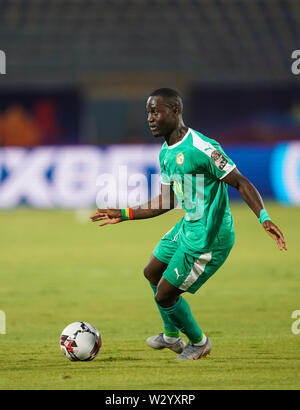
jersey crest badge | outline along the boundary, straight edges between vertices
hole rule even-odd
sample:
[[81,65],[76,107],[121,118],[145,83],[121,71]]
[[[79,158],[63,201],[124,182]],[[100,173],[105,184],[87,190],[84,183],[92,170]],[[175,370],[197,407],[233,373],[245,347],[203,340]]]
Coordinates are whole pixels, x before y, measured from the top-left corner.
[[225,167],[228,161],[227,160],[222,153],[218,150],[214,150],[211,154],[211,158],[215,165],[221,170]]
[[176,158],[176,161],[178,165],[182,165],[184,162],[184,155],[181,153],[179,153]]

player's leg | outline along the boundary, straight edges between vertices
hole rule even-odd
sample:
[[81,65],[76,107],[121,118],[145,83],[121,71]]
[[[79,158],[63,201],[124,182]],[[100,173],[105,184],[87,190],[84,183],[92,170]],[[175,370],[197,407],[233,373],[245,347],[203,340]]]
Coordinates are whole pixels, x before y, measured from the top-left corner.
[[[164,271],[165,271],[168,265],[166,263],[162,262],[158,259],[152,254],[149,262],[144,270],[144,275],[149,282],[155,297],[157,290],[157,285],[161,279]],[[173,322],[169,320],[168,315],[166,315],[159,305],[156,303],[160,314],[163,321],[164,329],[164,335],[170,338],[179,338],[179,331],[176,326],[174,326]]]
[[160,280],[162,276],[168,265],[168,264],[163,262],[158,259],[152,254],[148,263],[144,269],[144,275],[147,280],[154,286],[156,286]]
[[[180,337],[179,329],[175,326],[173,322],[166,313],[162,310],[161,306],[156,303],[163,322],[164,331],[158,335],[152,336],[147,339],[147,344],[151,347],[157,349],[161,349],[167,347],[176,352],[177,353],[181,353],[185,345],[185,344]],[[144,270],[144,276],[147,278],[155,296],[157,292],[157,285],[161,279],[164,271],[165,271],[168,265],[166,263],[162,262],[153,255],[152,254],[150,260]],[[156,301],[154,297],[155,303]]]
[[204,253],[197,258],[185,253],[181,248],[175,253],[163,275],[157,287],[156,300],[162,311],[166,313],[171,321],[189,338],[189,343],[178,357],[179,360],[186,359],[195,359],[203,357],[209,353],[211,349],[210,341],[203,333],[193,316],[188,303],[180,294],[186,291],[194,294],[216,271],[225,261],[229,253],[231,248],[228,249]]
[[168,316],[169,320],[188,337],[190,343],[195,344],[201,343],[204,337],[203,333],[193,316],[188,302],[180,295],[185,292],[172,284],[164,277],[162,277],[157,287],[157,292],[155,296],[155,299],[162,312]]
[[[163,273],[167,268],[169,262],[177,250],[178,246],[177,241],[179,232],[183,222],[183,218],[161,239],[155,248],[149,262],[144,269],[144,275],[148,281],[155,295],[157,290],[157,285],[162,277]],[[175,326],[171,326],[172,331],[169,333],[174,333],[179,334],[179,330],[173,327]],[[159,305],[158,307],[160,312],[163,317],[164,324],[166,324],[165,315],[161,311]],[[165,330],[171,330],[167,328],[165,326]]]
[[[148,280],[155,296],[157,292],[157,285],[161,279],[164,271],[165,271],[171,258],[176,251],[178,246],[177,243],[178,234],[182,224],[182,219],[162,238],[154,250],[149,262],[144,270],[144,275]],[[180,338],[180,334],[179,330],[169,318],[167,314],[160,307],[156,302],[158,309],[163,321],[164,331],[158,335],[152,336],[147,339],[147,343],[151,348],[160,349],[167,347],[178,353],[182,351],[185,345],[184,341]]]
[[[202,332],[192,314],[188,302],[180,296],[184,291],[172,284],[161,275],[166,271],[172,271],[177,277],[177,281],[182,276],[186,277],[194,262],[194,258],[179,250],[177,250],[171,259],[170,264],[166,266],[162,266],[164,272],[159,272],[153,269],[160,266],[155,257],[150,260],[148,267],[145,273],[147,278],[156,283],[159,276],[162,277],[156,287],[155,298],[158,308],[164,321],[165,327],[164,335],[160,334],[147,339],[147,344],[154,348],[160,348],[164,347],[162,337],[166,343],[175,344],[180,343],[179,335],[179,329],[188,337],[190,342],[194,344],[204,343],[203,338],[207,337]],[[173,326],[174,331],[170,332]]]

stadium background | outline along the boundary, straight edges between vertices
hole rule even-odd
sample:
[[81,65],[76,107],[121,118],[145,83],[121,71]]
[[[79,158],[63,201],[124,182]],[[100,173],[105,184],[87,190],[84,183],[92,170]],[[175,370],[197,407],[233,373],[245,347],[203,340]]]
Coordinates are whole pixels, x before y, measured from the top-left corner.
[[[160,87],[176,88],[184,97],[184,121],[191,127],[219,141],[241,170],[257,187],[277,215],[296,215],[293,227],[296,236],[298,219],[297,208],[285,208],[286,205],[297,207],[300,203],[300,75],[292,72],[292,52],[300,48],[300,0],[44,0],[0,0],[0,48],[6,54],[6,73],[0,75],[0,200],[4,248],[13,253],[15,240],[27,241],[27,235],[32,232],[42,235],[38,224],[44,225],[42,210],[77,209],[80,221],[87,220],[87,214],[79,210],[96,207],[97,177],[105,172],[115,174],[118,165],[126,165],[129,172],[150,176],[158,171],[157,155],[160,146],[147,129],[145,103],[150,92]],[[2,253],[2,278],[6,284],[3,288],[1,309],[7,312],[8,326],[13,312],[5,290],[10,288],[4,266],[9,256]],[[24,217],[18,212],[26,206],[32,211]],[[238,199],[237,193],[230,189],[230,199]],[[27,268],[30,276],[31,263],[24,256]],[[59,214],[58,223],[64,225],[64,218]],[[107,246],[114,240],[108,233]],[[12,230],[12,220],[20,225]],[[132,232],[132,243],[139,246]],[[153,244],[158,238],[157,231],[153,236]],[[55,288],[53,275],[50,287]],[[61,316],[60,323],[66,325]]]
[[[93,205],[94,196],[87,172],[82,176],[73,200],[44,200],[29,187],[37,179],[46,179],[44,191],[55,190],[57,176],[70,170],[55,172],[58,150],[48,156],[26,183],[28,191],[20,189],[17,177],[10,180],[9,176],[28,166],[33,160],[7,147],[77,146],[73,166],[91,161],[78,147],[84,145],[101,147],[113,144],[130,145],[134,151],[137,144],[158,144],[146,126],[145,101],[151,91],[162,86],[174,87],[182,93],[185,101],[184,117],[187,124],[220,142],[246,175],[257,185],[264,197],[276,198],[284,202],[300,203],[299,182],[299,145],[288,147],[282,143],[299,140],[300,120],[299,76],[292,73],[292,53],[299,48],[299,2],[295,0],[256,0],[252,1],[230,0],[114,1],[72,0],[34,1],[2,0],[0,6],[0,28],[1,48],[6,54],[7,74],[0,77],[0,124],[1,164],[0,207],[7,208],[26,202],[33,206],[78,206],[75,198],[81,196],[81,205]],[[139,166],[134,170],[145,173],[157,168],[151,149],[144,148],[144,169]],[[109,172],[111,167],[101,160],[94,159],[103,164],[89,174]],[[291,166],[287,167],[290,151],[294,152]],[[106,151],[105,156],[108,164],[114,161]],[[64,151],[68,158],[75,154]],[[120,157],[125,156],[120,147]],[[274,181],[273,174],[280,175]],[[77,172],[73,179],[80,178]]]

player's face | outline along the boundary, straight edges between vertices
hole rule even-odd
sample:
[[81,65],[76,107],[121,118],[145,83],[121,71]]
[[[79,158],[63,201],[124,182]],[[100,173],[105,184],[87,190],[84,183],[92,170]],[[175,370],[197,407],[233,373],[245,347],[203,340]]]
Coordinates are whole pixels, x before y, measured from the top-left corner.
[[176,128],[178,121],[178,117],[175,111],[166,103],[162,97],[154,96],[148,99],[146,108],[148,113],[148,117],[147,118],[150,129],[154,137],[161,137],[169,135]]

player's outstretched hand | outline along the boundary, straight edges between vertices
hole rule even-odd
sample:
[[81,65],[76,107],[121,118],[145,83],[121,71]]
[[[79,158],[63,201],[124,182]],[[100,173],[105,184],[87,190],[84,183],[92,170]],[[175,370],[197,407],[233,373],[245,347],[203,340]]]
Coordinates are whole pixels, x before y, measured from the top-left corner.
[[268,220],[267,220],[263,223],[263,227],[268,234],[270,236],[275,240],[280,250],[287,250],[286,243],[284,237],[282,233],[279,229],[272,221]]
[[99,221],[103,220],[105,222],[103,222],[98,226],[104,226],[108,224],[115,224],[121,222],[122,222],[122,214],[120,209],[100,209],[98,208],[95,214],[90,217],[93,223]]

